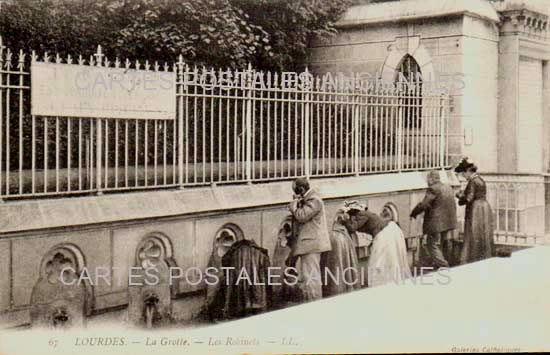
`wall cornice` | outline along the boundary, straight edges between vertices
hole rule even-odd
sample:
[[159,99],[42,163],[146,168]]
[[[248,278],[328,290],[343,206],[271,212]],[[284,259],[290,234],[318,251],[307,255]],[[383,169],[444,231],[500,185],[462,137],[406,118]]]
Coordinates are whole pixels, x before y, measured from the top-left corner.
[[[67,198],[20,201],[12,201],[0,205],[0,240],[10,235],[30,231],[108,224],[181,216],[235,211],[288,204],[292,198],[291,181],[264,184],[234,185],[167,191],[154,191],[135,193]],[[426,188],[425,172],[407,172],[405,173],[382,174],[354,177],[311,179],[311,185],[318,190],[324,199],[335,199],[421,189]],[[450,171],[447,176],[448,182],[455,183],[456,177]]]
[[499,11],[499,15],[501,19],[500,26],[500,33],[503,35],[521,35],[522,37],[529,38],[541,41],[541,42],[550,43],[550,35],[549,18],[546,14],[525,8],[513,8]]
[[387,2],[361,5],[351,6],[336,24],[337,27],[342,28],[370,25],[374,24],[378,25],[385,22],[390,23],[412,21],[418,21],[440,17],[461,16],[468,16],[478,18],[495,23],[500,20],[497,13],[491,4],[483,0],[408,0],[404,1]]
[[520,56],[523,56],[535,59],[542,60],[550,60],[550,43],[537,40],[534,40],[530,38],[520,37],[519,44],[519,52]]

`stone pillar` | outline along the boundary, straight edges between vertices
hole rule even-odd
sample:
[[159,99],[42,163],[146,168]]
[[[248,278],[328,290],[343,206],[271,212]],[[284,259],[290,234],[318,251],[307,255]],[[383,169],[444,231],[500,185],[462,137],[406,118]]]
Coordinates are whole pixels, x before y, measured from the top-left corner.
[[512,173],[517,171],[517,152],[518,154],[517,140],[519,105],[519,40],[517,34],[501,34],[499,46],[498,91],[498,123],[497,127],[498,137],[498,142],[497,169],[499,173]]
[[543,116],[543,171],[549,174],[550,170],[550,61],[548,60],[543,61],[543,110],[542,108]]
[[[546,173],[550,172],[550,61],[543,61],[543,124],[544,130],[543,135],[544,149],[543,158],[544,156],[543,168]],[[550,243],[550,237],[548,236],[550,233],[550,177],[546,176],[544,180],[545,202],[545,225],[546,243]]]
[[[548,103],[548,96],[540,91],[548,92],[548,84],[543,77],[548,78],[548,68],[546,62],[549,58],[550,47],[548,41],[548,15],[532,8],[525,1],[516,3],[502,3],[496,7],[500,15],[499,66],[498,135],[498,173],[508,173],[527,172],[533,174],[540,174],[548,169],[550,160],[550,146],[548,140],[549,119],[544,107],[540,107],[540,101]],[[541,76],[541,69],[544,64],[543,72]]]

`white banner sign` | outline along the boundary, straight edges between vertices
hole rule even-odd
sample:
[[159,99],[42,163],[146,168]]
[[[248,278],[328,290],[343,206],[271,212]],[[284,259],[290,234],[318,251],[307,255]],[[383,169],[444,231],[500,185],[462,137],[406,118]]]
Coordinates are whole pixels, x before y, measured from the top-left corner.
[[31,66],[31,75],[32,115],[126,119],[175,119],[176,105],[175,73],[171,72],[99,67],[65,64],[33,62]]

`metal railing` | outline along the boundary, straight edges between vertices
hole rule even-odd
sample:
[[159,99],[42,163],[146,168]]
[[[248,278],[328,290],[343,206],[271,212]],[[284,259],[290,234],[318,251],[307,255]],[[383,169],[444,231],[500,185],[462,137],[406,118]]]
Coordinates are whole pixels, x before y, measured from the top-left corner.
[[[487,186],[487,199],[492,208],[494,229],[494,237],[495,243],[502,245],[536,245],[545,243],[545,186],[540,176],[489,175],[483,175]],[[462,229],[464,217],[464,209],[459,209],[459,224]],[[467,184],[463,181],[463,188]]]
[[[290,80],[288,73],[266,73],[253,70],[250,66],[243,72],[190,67],[184,63],[182,57],[170,66],[117,60],[110,62],[99,49],[87,62],[81,57],[77,59],[31,55],[20,52],[16,55],[0,43],[0,198],[76,194],[107,191],[277,180],[306,176],[313,177],[370,174],[448,167],[447,125],[449,97],[435,93],[431,95],[415,86],[398,86],[386,89],[363,82],[326,81],[305,71]],[[60,66],[69,65],[121,68],[174,73],[176,89],[176,113],[174,118],[166,120],[31,116],[31,85],[30,65],[34,62],[50,62]]]

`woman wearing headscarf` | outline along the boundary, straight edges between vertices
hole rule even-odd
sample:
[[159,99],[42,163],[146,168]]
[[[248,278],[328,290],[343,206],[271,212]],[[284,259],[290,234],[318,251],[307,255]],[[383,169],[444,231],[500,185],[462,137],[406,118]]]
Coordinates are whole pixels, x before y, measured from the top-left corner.
[[377,286],[392,282],[398,283],[411,276],[410,267],[408,261],[405,239],[402,231],[396,223],[371,212],[365,207],[355,202],[347,205],[347,215],[350,217],[343,222],[350,233],[359,232],[370,234],[373,238],[370,254],[367,267],[368,287]]
[[323,286],[323,297],[333,296],[360,288],[358,262],[356,250],[356,246],[350,234],[344,224],[346,217],[347,219],[345,207],[338,210],[330,232],[330,239],[332,250],[322,253],[321,258],[321,265],[322,277],[324,281]]
[[491,208],[486,198],[486,186],[485,182],[477,173],[477,166],[467,158],[464,158],[455,169],[455,173],[460,173],[467,179],[467,184],[466,189],[457,193],[458,205],[466,205],[464,225],[464,241],[460,259],[461,264],[469,263],[489,258],[495,255],[493,217]]

